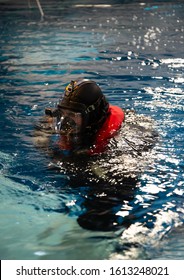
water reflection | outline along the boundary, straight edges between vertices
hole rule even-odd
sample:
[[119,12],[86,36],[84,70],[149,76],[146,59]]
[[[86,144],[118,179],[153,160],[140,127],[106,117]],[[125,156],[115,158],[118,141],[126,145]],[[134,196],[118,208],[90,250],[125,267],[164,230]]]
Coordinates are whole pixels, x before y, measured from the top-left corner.
[[[0,123],[2,132],[1,137],[1,188],[4,200],[1,205],[2,213],[1,219],[2,227],[1,236],[3,252],[2,257],[39,258],[54,257],[49,253],[55,251],[54,258],[75,258],[91,256],[95,258],[165,258],[183,258],[183,167],[183,105],[183,4],[170,1],[162,1],[156,5],[151,1],[144,3],[136,1],[110,1],[111,7],[100,7],[98,1],[93,2],[93,7],[75,7],[80,4],[75,0],[72,7],[66,0],[58,5],[58,1],[42,1],[45,16],[44,20],[40,20],[40,15],[36,5],[29,8],[26,1],[17,2],[7,1],[0,9],[1,50],[0,63],[1,84],[0,95],[2,117]],[[121,171],[125,166],[122,158],[102,159],[99,166],[92,162],[88,166],[88,173],[84,174],[84,183],[74,176],[70,181],[62,165],[54,163],[54,170],[47,167],[51,160],[46,153],[36,150],[29,137],[34,128],[34,123],[38,120],[46,106],[54,106],[61,94],[61,90],[68,81],[68,77],[75,78],[84,75],[88,78],[96,80],[101,86],[111,102],[124,108],[134,108],[140,113],[151,117],[157,121],[160,139],[151,155],[152,161],[144,154],[146,162],[131,180],[120,181]],[[130,167],[135,171],[136,162],[139,158],[134,152],[134,158],[125,157]],[[70,173],[74,170],[70,165]],[[84,184],[87,176],[88,184]],[[116,178],[111,178],[112,172]],[[104,241],[98,243],[96,239]]]
[[77,221],[78,221],[79,225],[86,229],[102,231],[108,231],[121,229],[124,227],[128,227],[131,223],[134,217],[129,214],[130,207],[129,203],[134,197],[136,182],[135,178],[126,183],[128,184],[123,186],[123,188],[110,186],[97,186],[97,188],[91,188],[86,197],[82,205],[85,209],[84,213],[78,217]]

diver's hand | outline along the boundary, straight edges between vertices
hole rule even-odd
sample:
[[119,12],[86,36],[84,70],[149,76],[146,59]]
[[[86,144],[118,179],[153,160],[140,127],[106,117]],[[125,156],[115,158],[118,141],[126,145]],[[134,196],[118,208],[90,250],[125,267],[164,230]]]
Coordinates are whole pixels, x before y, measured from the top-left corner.
[[35,146],[39,148],[45,148],[49,146],[50,140],[50,136],[54,134],[55,132],[53,128],[52,122],[53,122],[52,118],[47,116],[44,116],[40,123],[35,125],[35,128],[33,133],[32,134],[32,139]]
[[49,137],[44,135],[39,135],[41,136],[34,136],[33,139],[34,145],[39,148],[41,148],[48,147],[49,143]]
[[49,145],[51,133],[49,131],[47,132],[48,131],[39,130],[35,130],[33,134],[32,135],[32,140],[34,144],[36,147],[41,148],[48,147]]

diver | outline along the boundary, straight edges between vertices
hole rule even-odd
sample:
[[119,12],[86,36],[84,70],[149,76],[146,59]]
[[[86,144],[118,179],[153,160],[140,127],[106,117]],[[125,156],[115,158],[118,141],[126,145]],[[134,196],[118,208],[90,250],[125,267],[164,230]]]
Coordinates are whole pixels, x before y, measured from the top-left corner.
[[[79,79],[71,82],[66,86],[63,97],[59,101],[55,108],[45,108],[45,119],[36,128],[35,134],[36,146],[45,147],[57,162],[60,161],[61,165],[66,167],[65,169],[76,175],[79,169],[85,172],[90,170],[87,176],[90,177],[90,181],[96,180],[94,176],[113,182],[113,175],[121,181],[122,177],[135,177],[140,170],[141,173],[143,165],[148,162],[144,152],[150,150],[154,145],[156,141],[156,134],[153,128],[153,121],[148,117],[136,114],[131,110],[124,110],[119,107],[109,103],[96,82],[86,79]],[[81,167],[79,163],[81,157],[85,157],[85,164]],[[144,164],[140,160],[144,158]]]
[[[73,81],[65,88],[64,97],[59,102],[56,109],[46,108],[45,113],[47,117],[46,124],[47,128],[45,131],[54,133],[60,135],[58,143],[59,150],[66,154],[74,155],[81,154],[95,155],[104,152],[110,139],[118,132],[125,117],[124,111],[117,106],[109,104],[106,99],[99,86],[93,81],[85,79]],[[48,128],[48,123],[51,126]],[[43,131],[43,125],[42,127],[42,133]]]
[[146,166],[152,166],[152,158],[150,155],[150,151],[157,141],[157,133],[154,129],[154,123],[152,119],[143,115],[138,115],[132,110],[125,110],[113,105],[109,103],[98,85],[93,81],[85,79],[72,81],[66,86],[63,97],[59,101],[55,108],[46,108],[44,118],[37,126],[35,132],[35,137],[36,145],[43,149],[48,154],[51,160],[48,166],[50,170],[61,174],[62,181],[66,174],[66,184],[73,187],[72,189],[83,186],[87,186],[87,190],[82,192],[79,203],[85,211],[79,214],[77,221],[84,228],[98,230],[109,230],[121,228],[123,224],[126,228],[130,222],[130,216],[123,218],[117,214],[117,211],[123,211],[123,204],[127,209],[126,202],[133,200],[139,176],[144,170]]

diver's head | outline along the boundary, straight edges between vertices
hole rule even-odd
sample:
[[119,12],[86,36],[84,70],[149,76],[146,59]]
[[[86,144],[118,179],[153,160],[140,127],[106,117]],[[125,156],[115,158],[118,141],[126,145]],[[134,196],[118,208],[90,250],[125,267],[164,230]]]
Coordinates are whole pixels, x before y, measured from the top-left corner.
[[56,109],[52,112],[53,117],[57,117],[57,130],[60,130],[61,134],[64,131],[70,132],[72,134],[95,133],[102,125],[107,118],[109,105],[99,86],[93,81],[85,79],[73,81],[65,88],[64,96],[59,102]]

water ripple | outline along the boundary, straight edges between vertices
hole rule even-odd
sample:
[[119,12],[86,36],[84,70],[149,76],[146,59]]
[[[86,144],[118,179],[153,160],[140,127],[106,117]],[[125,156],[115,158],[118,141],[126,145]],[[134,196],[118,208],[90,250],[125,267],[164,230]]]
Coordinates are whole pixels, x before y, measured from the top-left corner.
[[[0,58],[0,100],[2,116],[0,121],[1,131],[1,151],[0,156],[1,194],[4,199],[1,205],[1,245],[4,258],[17,258],[85,258],[90,257],[94,259],[117,259],[184,258],[183,239],[184,204],[183,197],[183,171],[184,167],[183,138],[184,82],[183,69],[184,65],[183,52],[183,4],[170,1],[163,1],[158,4],[127,1],[110,1],[107,6],[94,1],[93,6],[85,1],[81,4],[75,1],[72,5],[65,1],[59,4],[57,0],[42,2],[45,17],[41,19],[36,3],[31,2],[31,6],[25,1],[6,1],[0,4],[0,37],[1,41]],[[33,145],[32,138],[35,125],[43,114],[45,107],[54,107],[63,93],[63,89],[70,80],[83,76],[97,81],[110,102],[126,109],[135,109],[138,115],[153,119],[159,134],[156,144],[151,153],[144,152],[141,156],[132,150],[132,138],[139,149],[143,143],[143,136],[151,146],[149,135],[126,127],[119,137],[119,150],[113,150],[115,143],[110,141],[111,152],[104,158],[89,161],[83,170],[70,163],[68,175],[60,161],[53,162],[45,150],[40,151]],[[77,174],[82,178],[76,182],[76,175],[71,183],[69,176]],[[136,121],[140,124],[144,119],[140,118]],[[126,179],[122,184],[122,174]]]

